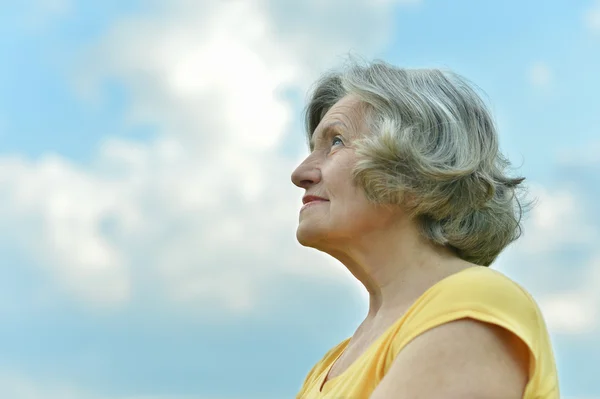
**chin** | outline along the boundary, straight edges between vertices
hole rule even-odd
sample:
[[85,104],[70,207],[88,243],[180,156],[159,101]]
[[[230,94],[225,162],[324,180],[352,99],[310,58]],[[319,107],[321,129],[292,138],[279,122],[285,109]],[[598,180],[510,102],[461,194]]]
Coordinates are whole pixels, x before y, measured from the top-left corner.
[[303,246],[317,248],[319,242],[323,240],[326,236],[325,232],[318,228],[315,228],[315,226],[311,226],[307,223],[300,222],[296,232],[296,237],[298,242]]

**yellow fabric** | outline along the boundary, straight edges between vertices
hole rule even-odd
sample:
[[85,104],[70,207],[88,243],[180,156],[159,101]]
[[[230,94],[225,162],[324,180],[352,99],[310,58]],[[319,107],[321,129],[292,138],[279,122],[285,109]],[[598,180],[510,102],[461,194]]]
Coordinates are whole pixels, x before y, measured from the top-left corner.
[[473,267],[452,275],[434,285],[421,296],[402,317],[398,320],[383,334],[342,374],[327,381],[320,392],[322,383],[330,368],[348,344],[350,337],[332,348],[309,372],[296,399],[368,399],[377,385],[385,376],[397,354],[415,337],[430,329],[453,320],[468,318],[498,325],[512,332],[526,344],[530,351],[530,376],[523,399],[559,399],[557,371],[548,333],[538,306],[526,291],[500,272],[484,267]]

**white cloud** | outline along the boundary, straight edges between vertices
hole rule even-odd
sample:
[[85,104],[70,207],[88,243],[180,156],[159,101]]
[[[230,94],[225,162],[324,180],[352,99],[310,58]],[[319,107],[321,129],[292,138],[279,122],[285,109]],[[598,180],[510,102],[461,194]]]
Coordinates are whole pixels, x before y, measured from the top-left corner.
[[19,226],[13,233],[19,234],[32,257],[49,267],[63,280],[69,289],[94,302],[120,302],[129,296],[129,281],[122,257],[116,248],[102,236],[98,228],[102,219],[116,208],[119,199],[110,182],[104,181],[99,177],[85,173],[59,157],[47,156],[34,163],[16,157],[0,158],[0,184],[5,195],[0,195],[0,216],[7,226]]
[[14,399],[235,399],[231,397],[200,396],[194,395],[97,395],[66,382],[52,381],[45,379],[38,379],[33,377],[18,373],[6,371],[0,371],[0,397]]
[[585,12],[584,17],[584,23],[588,29],[594,32],[600,32],[600,1],[596,0],[594,4]]
[[600,229],[595,220],[597,213],[595,209],[591,209],[579,190],[574,190],[572,186],[559,184],[551,188],[535,185],[530,186],[530,195],[539,201],[525,220],[524,235],[516,243],[507,250],[508,256],[501,259],[500,264],[512,269],[525,277],[525,286],[532,288],[552,333],[565,334],[594,334],[600,326],[600,253],[596,244],[600,238]]
[[[600,286],[600,279],[596,276],[590,276],[592,278],[581,283],[582,287],[575,291],[555,293],[541,298],[540,302],[540,306],[549,327],[554,333],[569,334],[586,334],[593,333],[598,327],[600,320],[600,296],[597,291]],[[599,267],[600,265],[591,265],[589,271],[593,267]]]
[[298,161],[276,151],[284,138],[304,146],[301,132],[288,132],[300,113],[281,96],[283,91],[294,91],[303,95],[316,75],[340,60],[337,56],[352,49],[369,57],[385,44],[392,17],[392,2],[375,6],[367,0],[352,0],[352,7],[339,7],[342,3],[313,1],[282,4],[278,2],[209,1],[196,2],[182,1],[156,2],[156,10],[117,22],[84,62],[78,84],[83,93],[98,94],[104,78],[117,78],[129,91],[133,102],[128,114],[129,122],[154,123],[160,129],[156,139],[144,143],[108,137],[89,166],[75,165],[58,156],[46,156],[31,162],[17,156],[0,158],[0,219],[3,226],[12,226],[23,246],[77,298],[99,305],[119,305],[143,295],[160,296],[202,308],[239,312],[256,310],[268,284],[279,274],[318,274],[321,279],[340,274],[339,266],[324,270],[323,265],[336,263],[300,246],[295,242],[295,228],[302,191],[291,184],[289,175]]
[[536,62],[530,66],[528,73],[529,80],[532,85],[539,88],[545,88],[551,85],[553,79],[553,75],[551,70],[549,66],[545,63],[541,62]]
[[6,133],[8,130],[8,122],[6,116],[0,112],[0,142],[5,137]]
[[34,4],[37,10],[50,13],[57,14],[64,14],[71,9],[72,5],[70,0],[35,0]]
[[0,397],[15,399],[100,399],[100,398],[82,393],[65,384],[61,384],[54,382],[43,382],[35,381],[25,376],[11,372],[2,372],[0,375]]
[[581,199],[567,187],[562,188],[558,187],[550,188],[534,184],[529,187],[531,197],[536,199],[536,203],[531,212],[527,217],[527,227],[523,236],[518,242],[518,246],[521,252],[533,254],[542,254],[560,246],[564,247],[575,244],[586,244],[591,245],[600,238],[598,229],[586,217],[586,210],[580,205]]
[[558,155],[558,160],[560,164],[564,165],[589,166],[600,165],[600,158],[598,155],[600,152],[600,140],[585,143],[585,145],[574,148],[564,148]]
[[68,15],[72,11],[73,5],[71,0],[31,0],[24,2],[26,5],[26,12],[22,21],[23,25],[27,30],[39,32],[50,24]]
[[592,326],[592,320],[589,318],[590,314],[590,305],[578,293],[567,293],[549,298],[547,298],[541,303],[541,307],[548,323],[554,330],[559,332],[576,333],[589,330]]

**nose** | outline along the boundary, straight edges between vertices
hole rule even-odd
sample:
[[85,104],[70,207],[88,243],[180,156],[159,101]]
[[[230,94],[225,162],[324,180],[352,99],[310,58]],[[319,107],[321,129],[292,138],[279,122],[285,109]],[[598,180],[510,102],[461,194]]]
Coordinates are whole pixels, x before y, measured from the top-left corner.
[[321,173],[315,162],[310,160],[310,158],[308,158],[303,162],[292,172],[291,179],[293,183],[297,186],[301,188],[307,189],[312,186],[316,184],[320,181],[321,177]]

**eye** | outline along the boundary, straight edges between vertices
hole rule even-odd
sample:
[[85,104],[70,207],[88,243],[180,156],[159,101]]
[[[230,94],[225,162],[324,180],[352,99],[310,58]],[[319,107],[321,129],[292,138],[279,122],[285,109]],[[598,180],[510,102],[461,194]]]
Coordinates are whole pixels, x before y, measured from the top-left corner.
[[333,136],[332,143],[331,141],[333,147],[334,146],[336,142],[336,141],[342,144],[343,145],[344,143],[340,136],[335,136],[334,138]]

